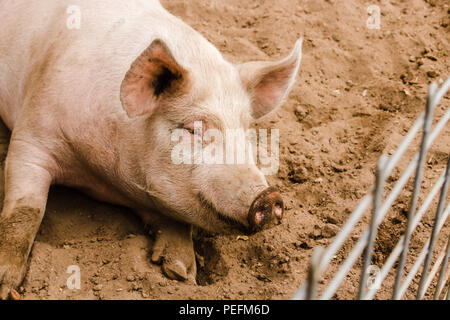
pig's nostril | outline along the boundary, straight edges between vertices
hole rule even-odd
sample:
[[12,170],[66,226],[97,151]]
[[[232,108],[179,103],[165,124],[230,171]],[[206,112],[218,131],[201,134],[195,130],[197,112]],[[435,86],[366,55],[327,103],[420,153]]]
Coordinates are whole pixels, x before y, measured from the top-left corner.
[[277,218],[280,220],[283,218],[283,208],[278,204],[276,204],[274,208],[274,212]]
[[265,227],[270,225],[274,222],[278,223],[283,217],[284,210],[283,201],[280,194],[277,189],[273,187],[269,187],[262,192],[256,197],[251,206],[248,215],[248,220],[251,233],[252,232],[258,231]]
[[255,213],[255,223],[256,225],[260,225],[263,222],[264,218],[264,214],[261,212],[259,211]]

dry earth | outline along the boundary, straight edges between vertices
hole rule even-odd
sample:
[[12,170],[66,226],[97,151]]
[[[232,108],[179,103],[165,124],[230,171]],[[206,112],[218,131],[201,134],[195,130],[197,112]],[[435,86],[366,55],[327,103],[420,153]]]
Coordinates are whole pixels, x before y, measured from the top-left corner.
[[[265,0],[208,0],[173,1],[163,0],[165,7],[204,35],[222,51],[227,58],[234,62],[256,59],[274,60],[287,54],[299,36],[305,37],[302,66],[296,84],[288,100],[280,110],[258,123],[255,127],[280,129],[280,172],[269,178],[270,183],[280,187],[285,197],[287,216],[283,224],[250,237],[247,241],[237,240],[235,236],[215,236],[198,232],[196,239],[199,269],[197,286],[166,279],[161,273],[159,266],[151,264],[149,258],[153,241],[137,218],[129,210],[95,201],[73,190],[61,187],[52,188],[45,217],[32,251],[28,274],[20,291],[25,299],[289,299],[304,281],[313,246],[327,246],[373,182],[376,162],[382,152],[392,154],[414,121],[424,109],[427,89],[431,80],[440,83],[450,74],[449,48],[450,8],[447,0],[376,1],[298,0],[269,1]],[[381,266],[404,230],[410,193],[407,189],[399,198],[381,226],[375,247],[373,263]],[[450,129],[448,125],[431,149],[427,159],[422,195],[428,191],[444,167],[450,150]],[[325,282],[333,275],[369,221],[368,214],[333,260],[324,277]],[[408,268],[430,233],[433,211],[429,212],[414,234]],[[358,285],[360,260],[334,298],[341,299],[354,298]],[[69,265],[78,265],[81,270],[81,290],[69,290],[66,286]],[[366,28],[367,7],[374,4],[381,8],[381,29]],[[388,190],[395,183],[419,144],[418,139],[388,181]],[[380,300],[390,297],[393,278],[391,274],[377,296]],[[0,136],[2,160],[6,154],[9,134],[3,127]],[[448,94],[436,111],[436,120],[441,116],[450,103]],[[418,282],[417,277],[406,296],[411,299]],[[446,237],[440,237],[436,248],[442,248]],[[448,237],[450,228],[447,220],[443,233]]]

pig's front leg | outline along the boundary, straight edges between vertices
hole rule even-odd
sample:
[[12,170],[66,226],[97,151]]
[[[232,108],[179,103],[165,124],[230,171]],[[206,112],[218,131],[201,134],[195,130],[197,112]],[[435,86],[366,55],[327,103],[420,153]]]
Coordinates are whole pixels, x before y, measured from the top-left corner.
[[160,214],[145,211],[147,212],[138,212],[145,224],[150,226],[155,231],[156,235],[151,259],[153,263],[162,263],[162,271],[169,278],[182,281],[186,280],[192,283],[196,283],[196,273],[197,269],[192,237],[192,226],[175,221]]
[[44,214],[49,189],[52,179],[49,171],[43,168],[38,162],[46,158],[38,149],[24,142],[16,142],[12,139],[6,160],[5,177],[5,196],[2,212],[0,216],[0,300],[8,299],[11,289],[16,289],[24,279],[27,267],[27,262],[30,251]]

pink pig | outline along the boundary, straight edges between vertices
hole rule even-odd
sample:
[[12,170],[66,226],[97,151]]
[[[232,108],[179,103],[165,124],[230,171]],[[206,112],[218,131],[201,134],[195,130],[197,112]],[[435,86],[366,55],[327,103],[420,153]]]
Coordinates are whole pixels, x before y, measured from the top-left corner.
[[158,230],[153,250],[152,262],[162,262],[163,272],[170,278],[195,281],[196,267],[192,236],[192,225],[214,232],[224,232],[238,226],[250,231],[258,231],[273,221],[281,220],[283,213],[283,201],[278,191],[268,185],[256,163],[212,165],[179,165],[171,162],[171,151],[174,145],[170,135],[175,129],[184,128],[193,135],[192,123],[200,121],[205,128],[214,128],[226,134],[227,129],[247,129],[254,120],[264,116],[281,105],[294,83],[301,61],[301,38],[288,57],[276,62],[252,62],[234,65],[224,59],[218,50],[202,36],[180,20],[169,13],[155,0],[76,0],[80,15],[79,28],[72,28],[68,23],[68,4],[64,1],[2,0],[0,6],[0,116],[12,133],[5,169],[5,198],[0,220],[0,298],[4,298],[23,281],[30,251],[44,214],[50,185],[60,184],[80,189],[96,199],[132,208],[149,225]]

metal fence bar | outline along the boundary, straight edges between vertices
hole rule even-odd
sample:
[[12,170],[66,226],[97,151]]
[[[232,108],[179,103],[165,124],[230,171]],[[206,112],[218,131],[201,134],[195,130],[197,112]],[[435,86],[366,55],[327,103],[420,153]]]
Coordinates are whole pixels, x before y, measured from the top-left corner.
[[[446,79],[446,80],[441,86],[435,93],[432,101],[433,105],[437,105],[439,102],[445,95],[450,89],[450,77]],[[430,84],[433,85],[433,84],[434,83]]]
[[350,253],[347,258],[344,262],[341,267],[330,282],[329,286],[326,289],[320,298],[322,300],[326,300],[331,299],[337,290],[339,286],[344,279],[345,276],[350,270],[363,251],[367,243],[368,237],[368,232],[365,232]]
[[363,261],[363,267],[361,271],[360,284],[359,286],[358,299],[362,298],[366,286],[368,269],[370,265],[372,256],[373,246],[377,232],[378,223],[377,223],[384,189],[384,185],[386,177],[386,165],[389,160],[387,156],[383,154],[379,159],[377,168],[376,179],[375,191],[373,197],[373,205],[372,216],[370,225],[368,238],[368,242],[366,246]]
[[[442,173],[440,177],[439,177],[424,201],[422,205],[415,215],[413,222],[413,229],[415,229],[420,221],[422,217],[426,212],[431,204],[435,196],[436,196],[444,182],[444,173]],[[382,282],[386,277],[402,251],[403,246],[402,245],[405,237],[403,234],[400,238],[381,270],[378,276],[380,282]],[[372,288],[363,299],[372,299],[375,294],[377,290]],[[446,209],[450,210],[450,206]]]
[[[340,247],[351,232],[353,227],[360,218],[368,206],[372,198],[372,194],[367,194],[360,203],[351,216],[338,235],[342,235],[339,241],[342,241],[342,243],[337,243],[337,238],[328,248],[325,252],[322,261],[322,268],[325,269],[330,260],[330,253],[335,253]],[[404,172],[381,207],[380,212],[377,218],[377,223],[380,223],[408,181],[416,166],[419,154],[417,153]],[[355,246],[351,254],[354,259],[352,258],[348,265],[342,270],[343,275],[345,276],[344,270],[348,268],[347,272],[353,266],[352,259],[354,263],[366,244],[365,242],[368,236],[367,231],[362,235],[358,242]],[[327,290],[326,295],[329,299],[335,293]],[[330,282],[330,286],[332,285],[337,287],[340,283],[340,281]],[[301,288],[298,295],[295,297],[300,299],[302,297],[300,293],[305,290]],[[337,273],[335,278],[341,275],[341,273]],[[432,144],[428,143],[428,147]],[[344,232],[348,232],[347,236]],[[438,131],[438,128],[434,129]],[[437,194],[438,189],[436,189]]]
[[[425,293],[429,287],[430,286],[432,281],[439,269],[439,268],[443,262],[443,260],[446,254],[446,250],[443,250],[438,256],[430,272],[427,276],[423,276],[426,278],[424,288],[425,288],[424,291]],[[423,295],[422,298],[420,299],[423,299]]]
[[316,247],[312,255],[310,266],[308,272],[308,283],[306,293],[306,300],[312,300],[316,299],[317,295],[317,290],[318,284],[321,274],[321,270],[320,266],[324,249],[321,247]]
[[[417,198],[420,187],[424,161],[426,152],[450,119],[450,107],[444,114],[430,133],[432,114],[435,106],[450,88],[450,79],[449,77],[439,89],[435,83],[430,86],[427,101],[427,110],[421,114],[385,166],[386,178],[390,174],[422,126],[424,129],[420,149],[397,182],[385,201],[379,209],[379,216],[371,221],[371,229],[365,231],[325,290],[320,299],[328,299],[333,296],[345,276],[352,267],[366,246],[370,244],[370,231],[374,231],[373,227],[379,225],[395,200],[411,176],[412,172],[416,169],[413,194],[410,209],[408,213],[407,231],[405,235],[410,235],[420,221],[420,217],[424,214],[443,182],[441,176],[416,215]],[[333,257],[342,246],[366,211],[373,199],[372,193],[375,188],[372,186],[369,191],[361,200],[329,247],[325,249],[315,263],[310,266],[316,278],[316,286],[319,276],[325,271]],[[408,245],[402,247],[402,244],[409,244],[409,240],[402,236],[383,267],[381,274],[384,279],[400,254],[406,260]],[[306,296],[312,297],[308,290],[317,288],[307,286],[310,279],[308,277],[308,283],[301,286],[295,295],[293,299],[302,299]],[[377,290],[370,290],[361,298],[372,298]],[[400,276],[397,272],[396,283],[400,284],[403,272],[401,270]],[[440,276],[443,282],[445,272],[442,268]],[[446,217],[450,210],[450,204],[445,211]],[[425,257],[424,256],[416,268],[418,268]],[[395,288],[393,294],[395,295]]]
[[[428,239],[421,251],[419,255],[419,256],[409,272],[405,280],[400,287],[398,295],[399,299],[401,299],[401,298],[409,286],[409,285],[419,269],[421,264],[425,258],[425,257],[427,253],[427,247],[428,247],[430,243],[430,239]],[[440,230],[443,226],[449,214],[450,210],[446,210],[445,214],[442,217],[438,224],[438,230]],[[450,204],[449,207],[450,209]]]
[[[334,294],[344,277],[352,267],[361,253],[365,246],[368,238],[368,231],[366,230],[361,237],[343,264],[338,272],[330,283],[329,286],[322,295],[321,299],[330,299]],[[411,175],[417,162],[413,160],[410,163],[408,167],[404,172],[381,207],[379,215],[377,220],[377,224],[381,223],[382,220],[399,194],[403,189]],[[444,181],[444,174],[442,174],[424,202],[422,206],[424,210],[421,210],[421,214],[417,216],[421,216],[428,208],[432,200],[439,190]],[[419,156],[417,153],[415,159]],[[417,223],[421,220],[419,219]]]
[[436,239],[437,235],[437,231],[436,227],[444,208],[444,204],[448,189],[449,180],[450,174],[450,156],[449,156],[446,167],[445,172],[444,184],[441,190],[441,192],[435,218],[430,240],[430,244],[427,250],[427,254],[417,294],[417,299],[422,299],[428,286],[424,288],[427,276],[426,277],[432,258]]
[[429,133],[432,122],[433,115],[435,104],[432,103],[434,95],[437,89],[436,83],[432,83],[429,88],[429,94],[427,99],[427,103],[423,131],[422,139],[419,156],[418,164],[414,181],[413,194],[412,194],[410,206],[408,212],[408,217],[406,231],[403,245],[403,249],[397,269],[397,275],[395,281],[392,298],[395,300],[399,299],[399,290],[403,275],[403,271],[408,253],[410,238],[413,230],[412,225],[413,218],[416,213],[416,208],[421,185],[424,164],[427,150],[426,146]]
[[[364,196],[356,208],[341,228],[341,230],[335,238],[335,239],[325,251],[322,259],[323,269],[326,269],[331,259],[341,247],[352,231],[357,222],[358,222],[372,201],[372,193],[373,187],[371,187],[369,193]],[[394,154],[387,165],[386,171],[386,175],[389,175],[418,131],[423,124],[425,113],[423,113],[416,122]],[[396,185],[392,190],[390,195],[384,204],[381,212],[386,211],[393,202],[401,191],[416,167],[419,155],[417,152],[415,156]],[[450,119],[450,107],[444,114],[435,126],[427,141],[426,148],[428,149]],[[302,285],[295,295],[293,299],[304,299],[304,294],[306,289],[306,285]],[[380,213],[380,220],[385,216]],[[450,78],[446,81],[450,84]]]
[[446,256],[445,254],[444,260],[442,264],[440,273],[438,279],[434,294],[433,299],[437,300],[443,289],[445,284],[444,282],[444,278],[447,268],[448,261],[450,257],[450,234],[447,243]]
[[[320,299],[330,299],[334,294],[337,290],[340,284],[343,280],[345,276],[350,270],[353,266],[356,261],[359,257],[367,243],[369,232],[366,230],[356,244],[344,262],[341,267],[330,282],[328,287],[325,290]],[[420,218],[426,211],[431,203],[434,196],[438,193],[439,189],[443,183],[444,179],[443,180],[444,175],[442,174],[429,194],[427,198],[424,202],[414,221],[414,227],[420,222]],[[380,211],[377,223],[377,225],[381,222],[380,220],[387,212],[390,206],[384,206]],[[398,254],[395,259],[396,259],[401,252],[403,236],[401,237],[397,245],[400,249]],[[394,264],[395,260],[391,263]],[[385,204],[388,202],[386,200]],[[392,193],[389,195],[392,196]]]

